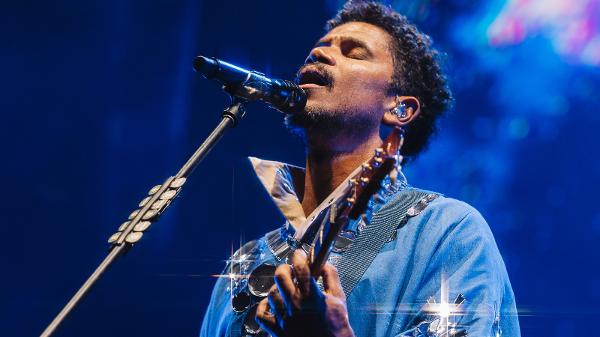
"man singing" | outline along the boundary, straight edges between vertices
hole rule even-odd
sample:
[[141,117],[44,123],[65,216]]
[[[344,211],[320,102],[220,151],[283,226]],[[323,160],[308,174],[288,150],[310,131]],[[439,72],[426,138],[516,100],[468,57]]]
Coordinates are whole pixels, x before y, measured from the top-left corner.
[[326,33],[316,44],[298,73],[297,81],[308,95],[306,107],[301,113],[286,116],[286,125],[305,140],[306,148],[306,169],[280,163],[250,158],[256,173],[287,221],[283,226],[244,246],[231,257],[221,278],[217,280],[201,330],[200,336],[498,336],[520,336],[514,298],[505,267],[489,227],[477,211],[463,202],[409,186],[398,165],[391,177],[385,178],[361,215],[347,224],[338,237],[328,261],[318,275],[312,275],[305,247],[299,240],[316,225],[326,227],[334,218],[336,206],[348,193],[348,182],[361,171],[383,142],[381,135],[388,129],[403,130],[404,142],[400,151],[404,162],[414,159],[427,145],[438,119],[449,106],[451,95],[429,39],[405,18],[384,5],[363,1],[349,3],[327,24]]

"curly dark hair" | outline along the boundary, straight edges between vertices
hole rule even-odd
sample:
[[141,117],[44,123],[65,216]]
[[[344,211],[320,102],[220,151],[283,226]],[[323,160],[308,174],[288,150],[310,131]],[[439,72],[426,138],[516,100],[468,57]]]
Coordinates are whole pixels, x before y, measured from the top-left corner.
[[371,24],[381,28],[391,35],[393,42],[391,46],[391,52],[395,68],[390,89],[392,93],[416,97],[421,103],[421,112],[405,131],[405,141],[402,150],[402,154],[406,160],[412,160],[427,147],[431,137],[437,130],[437,120],[449,107],[452,100],[452,95],[438,61],[440,52],[431,47],[432,42],[430,37],[420,31],[404,16],[394,11],[391,7],[373,1],[348,1],[335,17],[328,21],[325,28],[327,32],[338,26],[350,22],[362,22]]

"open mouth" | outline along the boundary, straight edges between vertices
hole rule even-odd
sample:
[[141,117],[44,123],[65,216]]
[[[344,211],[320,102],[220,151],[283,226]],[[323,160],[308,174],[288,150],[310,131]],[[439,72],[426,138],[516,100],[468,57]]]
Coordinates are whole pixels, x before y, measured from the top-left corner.
[[301,72],[298,79],[298,84],[302,87],[312,87],[316,86],[321,87],[330,85],[330,82],[326,74],[323,74],[315,69],[312,69]]

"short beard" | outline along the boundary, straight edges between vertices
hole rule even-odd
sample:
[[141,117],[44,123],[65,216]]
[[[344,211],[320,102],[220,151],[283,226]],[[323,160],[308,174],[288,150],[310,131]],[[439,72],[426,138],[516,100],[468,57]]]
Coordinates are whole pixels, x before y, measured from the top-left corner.
[[328,139],[339,138],[362,138],[371,134],[378,127],[379,123],[372,115],[350,110],[330,112],[319,109],[308,108],[304,111],[296,114],[287,114],[285,117],[285,126],[290,132],[298,137],[307,145],[308,136],[316,135],[320,138]]

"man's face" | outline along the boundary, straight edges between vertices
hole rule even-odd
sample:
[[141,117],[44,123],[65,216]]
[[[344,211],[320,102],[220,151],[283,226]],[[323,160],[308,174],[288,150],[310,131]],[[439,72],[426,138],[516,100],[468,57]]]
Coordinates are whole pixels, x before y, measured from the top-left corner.
[[381,28],[367,23],[351,22],[336,27],[319,40],[311,52],[304,65],[298,72],[298,83],[307,93],[308,99],[305,111],[297,116],[290,116],[289,122],[297,126],[310,129],[337,128],[351,128],[357,131],[367,131],[372,132],[378,129],[382,116],[391,97],[389,93],[394,67],[390,50],[391,36]]

